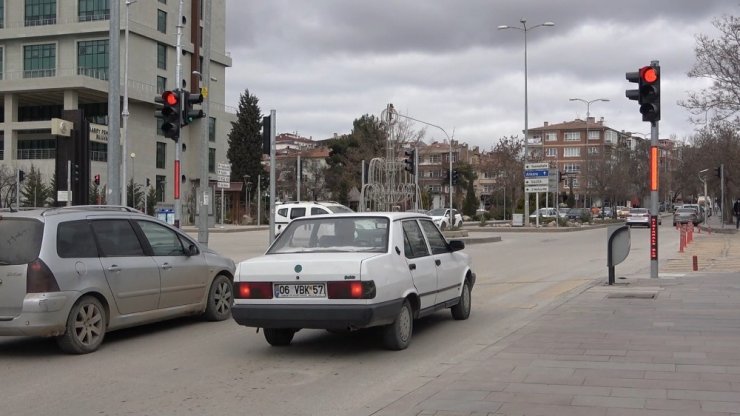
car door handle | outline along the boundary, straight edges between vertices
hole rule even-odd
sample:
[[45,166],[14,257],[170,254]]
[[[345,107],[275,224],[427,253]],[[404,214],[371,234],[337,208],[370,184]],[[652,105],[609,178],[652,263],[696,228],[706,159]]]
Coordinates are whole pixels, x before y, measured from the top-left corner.
[[412,270],[416,270],[416,265],[414,263],[410,263],[412,264],[409,264],[409,269]]
[[441,265],[441,260],[437,259],[436,258],[435,263],[438,267],[439,266]]
[[168,270],[172,268],[172,266],[168,263],[163,263],[161,267],[164,270]]
[[113,272],[120,272],[122,268],[116,265],[112,265],[108,267],[107,270]]

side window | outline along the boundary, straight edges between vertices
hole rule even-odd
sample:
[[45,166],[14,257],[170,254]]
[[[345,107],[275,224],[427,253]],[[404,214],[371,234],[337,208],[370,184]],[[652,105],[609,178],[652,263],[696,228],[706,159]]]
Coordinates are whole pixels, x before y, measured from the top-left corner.
[[402,226],[404,234],[404,240],[405,256],[408,258],[415,258],[427,256],[430,254],[423,235],[419,226],[415,220],[406,220],[408,221],[403,221]]
[[290,214],[290,218],[291,220],[297,218],[302,217],[306,215],[306,208],[298,208],[296,207],[291,210]]
[[60,258],[93,258],[98,257],[98,252],[93,234],[87,221],[82,220],[80,221],[72,221],[60,223],[57,229],[57,253]]
[[193,242],[181,235],[178,235],[178,239],[179,238],[182,245],[185,250],[188,251],[191,245],[195,245],[196,249],[194,253],[190,253],[195,255],[200,254],[200,252],[196,245]]
[[279,216],[286,217],[288,212],[288,209],[286,208],[282,208],[278,210],[277,213]]
[[102,256],[109,257],[136,256],[144,256],[144,251],[132,226],[128,220],[122,219],[112,219],[110,220],[96,220],[91,222],[93,230],[100,246]]
[[426,235],[433,254],[440,254],[450,252],[450,250],[446,241],[439,230],[432,221],[426,220],[421,220],[420,222],[423,229]]
[[137,221],[137,223],[146,237],[153,251],[153,256],[182,256],[186,254],[177,233],[159,224],[147,221]]
[[322,208],[318,207],[312,207],[311,210],[311,215],[318,215],[329,214],[330,212]]

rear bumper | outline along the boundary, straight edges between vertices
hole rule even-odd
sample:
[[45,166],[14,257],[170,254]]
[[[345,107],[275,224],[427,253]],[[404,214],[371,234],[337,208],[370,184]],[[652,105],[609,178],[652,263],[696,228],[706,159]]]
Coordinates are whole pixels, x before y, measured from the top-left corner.
[[393,322],[398,314],[404,300],[400,299],[371,305],[297,305],[235,304],[232,308],[232,316],[238,324],[250,327],[275,328],[352,329],[358,329],[389,324]]
[[56,336],[64,333],[69,312],[75,300],[79,296],[79,292],[54,292],[50,293],[28,294],[24,297],[22,312],[14,317],[0,318],[0,335],[31,336]]

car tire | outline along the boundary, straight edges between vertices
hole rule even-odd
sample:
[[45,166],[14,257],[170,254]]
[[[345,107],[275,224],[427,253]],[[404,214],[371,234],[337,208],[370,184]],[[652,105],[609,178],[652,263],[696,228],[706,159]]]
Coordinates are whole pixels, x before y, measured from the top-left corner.
[[230,317],[231,309],[234,300],[232,283],[229,278],[224,275],[218,275],[213,281],[209,290],[207,300],[207,304],[204,315],[205,318],[210,321],[223,321]]
[[407,348],[410,343],[413,330],[413,315],[411,307],[407,299],[404,301],[396,318],[392,324],[388,325],[383,328],[383,343],[386,348],[392,350],[402,350]]
[[293,338],[296,331],[294,329],[276,328],[264,328],[263,330],[265,338],[268,343],[273,346],[288,346],[291,342]]
[[447,224],[444,222],[442,222],[439,227],[441,231],[445,231],[447,227]]
[[457,304],[450,308],[452,316],[456,320],[465,320],[469,317],[471,310],[471,292],[469,284],[466,279],[463,285],[461,293],[459,300]]
[[57,344],[62,351],[69,354],[84,354],[93,352],[99,348],[104,338],[107,326],[107,320],[106,311],[99,300],[92,296],[82,296],[73,306],[66,321],[66,330],[64,334],[56,338]]

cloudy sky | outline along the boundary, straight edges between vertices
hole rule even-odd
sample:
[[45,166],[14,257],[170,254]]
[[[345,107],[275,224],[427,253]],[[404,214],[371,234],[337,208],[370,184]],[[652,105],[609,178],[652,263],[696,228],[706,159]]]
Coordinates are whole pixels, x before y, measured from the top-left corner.
[[[661,65],[662,116],[660,137],[688,138],[696,127],[688,121],[689,114],[675,103],[691,91],[707,86],[707,81],[685,76],[695,61],[695,34],[717,35],[711,20],[724,14],[740,14],[740,0],[328,0],[227,0],[227,49],[231,54],[234,66],[227,71],[227,105],[237,106],[239,95],[247,89],[258,98],[263,114],[276,109],[278,133],[295,132],[302,136],[322,139],[351,131],[353,120],[365,114],[379,115],[389,102],[403,114],[441,126],[460,140],[488,150],[502,137],[522,134],[524,127],[524,33],[519,30],[496,30],[499,25],[521,26],[520,19],[525,18],[529,27],[551,20],[555,27],[540,27],[527,32],[528,60],[529,128],[586,117],[586,104],[568,98],[611,100],[591,104],[591,116],[604,119],[607,126],[620,130],[649,133],[649,123],[642,122],[637,103],[624,97],[625,90],[635,85],[625,81],[625,74],[658,59]],[[444,140],[444,133],[428,127],[425,141]]]

